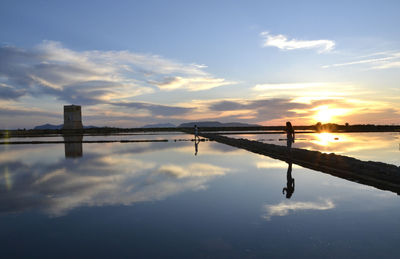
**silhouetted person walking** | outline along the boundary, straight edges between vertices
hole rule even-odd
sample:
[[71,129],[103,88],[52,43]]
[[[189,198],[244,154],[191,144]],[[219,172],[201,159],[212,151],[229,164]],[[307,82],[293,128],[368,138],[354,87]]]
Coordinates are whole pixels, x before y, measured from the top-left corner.
[[287,186],[283,188],[282,192],[284,195],[286,191],[286,198],[289,200],[294,192],[295,188],[295,182],[293,178],[292,177],[292,173],[291,175],[292,169],[292,162],[290,161],[288,162],[287,179]]
[[291,122],[287,121],[289,122],[286,122],[286,129],[285,129],[287,136],[287,145],[288,149],[291,149],[292,145],[295,141],[295,132],[293,127],[291,123]]

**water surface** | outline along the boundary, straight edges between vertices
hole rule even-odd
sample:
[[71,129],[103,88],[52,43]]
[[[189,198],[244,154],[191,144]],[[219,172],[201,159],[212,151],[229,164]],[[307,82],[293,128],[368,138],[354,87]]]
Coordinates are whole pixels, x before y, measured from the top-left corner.
[[[91,143],[67,147],[63,144],[25,145],[5,145],[0,148],[0,244],[3,257],[65,257],[69,258],[90,257],[100,258],[143,257],[210,257],[239,258],[291,257],[332,258],[394,258],[400,251],[400,199],[396,194],[351,182],[325,174],[293,165],[291,172],[287,163],[213,142],[200,142],[196,148],[194,142],[182,141],[171,141],[159,143]],[[192,139],[189,135],[179,135],[184,139]],[[290,190],[293,186],[289,180],[294,179],[294,190]],[[357,154],[363,155],[363,151],[351,151]],[[391,150],[395,154],[399,154],[398,150]]]
[[[314,150],[326,153],[333,153],[357,158],[366,161],[379,161],[400,166],[400,133],[396,132],[370,132],[368,133],[310,133],[296,134],[296,139],[293,145],[294,148],[301,148],[310,150]],[[260,141],[266,143],[281,145],[286,145],[286,134],[239,134],[235,135],[227,135],[228,137],[237,138],[243,138]]]

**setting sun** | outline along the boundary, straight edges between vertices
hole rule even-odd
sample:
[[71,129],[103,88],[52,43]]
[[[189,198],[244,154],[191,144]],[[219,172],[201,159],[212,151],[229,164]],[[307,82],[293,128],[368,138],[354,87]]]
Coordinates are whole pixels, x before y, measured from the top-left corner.
[[313,109],[316,112],[313,117],[315,120],[322,123],[335,122],[336,117],[339,116],[346,114],[348,112],[347,109],[335,108],[330,108],[329,106],[325,105],[321,106],[319,106]]

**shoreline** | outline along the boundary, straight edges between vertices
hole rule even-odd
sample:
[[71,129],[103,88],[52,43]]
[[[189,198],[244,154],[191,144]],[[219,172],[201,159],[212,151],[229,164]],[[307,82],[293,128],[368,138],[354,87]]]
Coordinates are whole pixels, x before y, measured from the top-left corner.
[[[58,130],[36,130],[32,129],[28,130],[23,129],[11,130],[0,130],[0,139],[16,137],[48,137],[53,135],[57,136],[64,135],[68,136],[75,135],[116,135],[142,133],[155,133],[159,132],[166,133],[192,133],[194,128],[182,128],[178,127],[172,128],[114,128],[104,127],[102,128],[94,128],[74,130],[56,129]],[[309,126],[294,126],[296,133],[320,133],[324,132],[337,133],[350,133],[373,132],[400,132],[400,125],[350,125],[324,124],[319,126],[315,125]],[[285,126],[261,126],[259,127],[199,127],[199,131],[204,132],[225,132],[222,134],[284,134]]]

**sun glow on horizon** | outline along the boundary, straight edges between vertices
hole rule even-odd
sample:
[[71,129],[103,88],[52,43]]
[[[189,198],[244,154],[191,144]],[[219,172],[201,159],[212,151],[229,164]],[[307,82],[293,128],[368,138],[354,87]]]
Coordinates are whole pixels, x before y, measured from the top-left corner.
[[348,109],[338,108],[331,108],[327,105],[321,105],[323,106],[319,106],[311,110],[315,111],[317,112],[313,115],[313,119],[314,119],[318,122],[324,123],[335,122],[336,117],[344,115],[348,113]]

